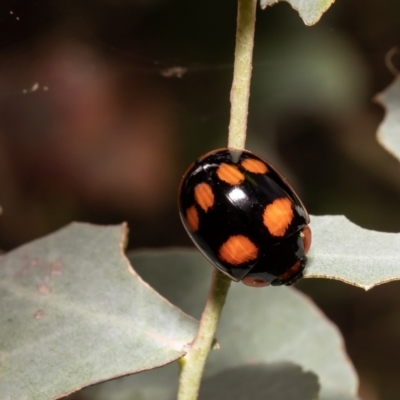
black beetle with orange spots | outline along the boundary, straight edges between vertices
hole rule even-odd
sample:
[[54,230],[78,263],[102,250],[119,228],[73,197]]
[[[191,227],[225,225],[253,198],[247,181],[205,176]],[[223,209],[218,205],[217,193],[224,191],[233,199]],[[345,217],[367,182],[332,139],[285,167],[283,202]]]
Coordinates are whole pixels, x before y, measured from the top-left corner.
[[259,287],[269,285],[291,285],[301,278],[307,261],[306,255],[311,245],[311,231],[309,227],[309,216],[302,202],[286,180],[273,166],[249,151],[229,149],[220,149],[206,154],[191,165],[182,180],[179,193],[179,210],[182,221],[189,235],[206,258],[223,273],[235,281],[241,281],[247,285]]

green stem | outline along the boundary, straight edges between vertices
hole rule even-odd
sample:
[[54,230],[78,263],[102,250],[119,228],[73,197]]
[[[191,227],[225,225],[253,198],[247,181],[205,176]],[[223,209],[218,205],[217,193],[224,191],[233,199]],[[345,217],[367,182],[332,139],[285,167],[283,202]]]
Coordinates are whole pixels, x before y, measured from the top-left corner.
[[244,149],[246,137],[248,108],[252,67],[252,59],[254,42],[254,38],[257,0],[238,0],[238,10],[234,69],[233,81],[231,91],[231,109],[229,130],[228,147],[239,149]]
[[231,280],[216,269],[214,269],[213,276],[205,308],[203,312],[199,327],[198,333],[187,354],[179,360],[181,371],[180,370],[178,400],[193,400],[197,399],[204,368],[207,357],[211,349],[218,323],[230,285]]
[[[233,82],[230,95],[231,103],[231,113],[229,129],[228,148],[244,149],[245,145],[252,62],[256,7],[257,0],[238,0],[238,11]],[[178,400],[197,400],[202,376],[208,354],[211,349],[218,323],[230,285],[231,280],[215,268],[205,308],[202,315],[197,336],[184,357],[179,360],[180,369]]]

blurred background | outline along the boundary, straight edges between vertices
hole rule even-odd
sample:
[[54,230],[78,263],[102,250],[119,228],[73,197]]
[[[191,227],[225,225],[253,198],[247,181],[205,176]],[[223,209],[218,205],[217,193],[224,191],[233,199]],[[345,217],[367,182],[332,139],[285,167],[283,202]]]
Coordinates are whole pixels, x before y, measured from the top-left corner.
[[[204,152],[226,145],[236,17],[236,1],[132,0],[71,0],[67,2],[44,0],[4,0],[0,6],[0,204],[4,211],[0,219],[0,248],[5,251],[53,231],[74,220],[105,224],[128,221],[130,228],[129,248],[191,245],[179,222],[176,199],[180,178],[189,164]],[[342,214],[367,229],[400,232],[400,164],[378,145],[374,136],[384,112],[371,98],[390,84],[394,78],[384,60],[394,46],[400,46],[400,2],[393,0],[375,1],[338,0],[315,27],[306,27],[286,2],[258,12],[247,147],[271,161],[290,179],[312,215]],[[367,293],[339,282],[323,280],[304,280],[297,286],[310,295],[341,330],[345,338],[348,352],[361,377],[361,395],[364,400],[398,400],[400,391],[400,281],[386,284]],[[400,69],[400,54],[394,53],[392,63]]]

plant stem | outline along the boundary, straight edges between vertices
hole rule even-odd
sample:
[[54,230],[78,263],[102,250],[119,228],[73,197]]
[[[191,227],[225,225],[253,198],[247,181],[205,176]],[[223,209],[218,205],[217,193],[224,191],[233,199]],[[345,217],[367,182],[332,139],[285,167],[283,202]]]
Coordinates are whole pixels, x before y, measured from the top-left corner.
[[254,42],[254,38],[257,0],[238,0],[238,10],[236,39],[234,69],[233,81],[230,95],[231,105],[228,145],[229,148],[244,149],[246,137],[248,108],[252,67],[252,59]]
[[[228,148],[244,149],[245,145],[252,64],[252,57],[254,41],[255,19],[257,0],[238,0],[238,11],[233,82],[230,95],[231,105],[231,111],[228,142]],[[207,356],[211,349],[218,323],[231,282],[229,278],[214,268],[213,276],[205,308],[202,315],[197,336],[184,357],[179,360],[180,369],[178,400],[197,400],[201,380]]]
[[179,360],[181,370],[180,372],[178,400],[193,400],[197,399],[204,368],[207,357],[211,349],[215,333],[225,300],[230,286],[231,280],[216,269],[214,269],[213,276],[205,308],[203,312],[199,327],[198,333],[187,354]]

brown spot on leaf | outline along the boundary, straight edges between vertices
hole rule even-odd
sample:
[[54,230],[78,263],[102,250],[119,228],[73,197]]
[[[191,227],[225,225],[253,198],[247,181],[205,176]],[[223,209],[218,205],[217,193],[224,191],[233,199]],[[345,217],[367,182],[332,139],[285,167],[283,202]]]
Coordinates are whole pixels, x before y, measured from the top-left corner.
[[49,294],[51,291],[50,287],[47,285],[43,283],[37,286],[37,289],[39,293],[45,295],[45,294]]
[[44,315],[44,311],[43,310],[39,310],[35,312],[34,317],[35,320],[39,320],[39,319],[43,318]]
[[51,275],[60,275],[62,272],[62,263],[59,261],[55,261],[50,264],[50,271]]

